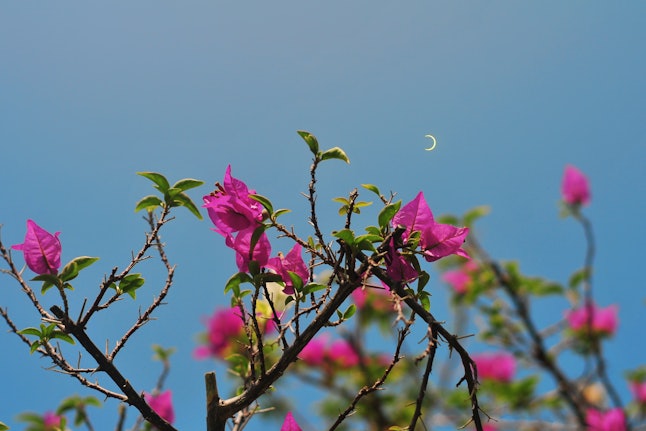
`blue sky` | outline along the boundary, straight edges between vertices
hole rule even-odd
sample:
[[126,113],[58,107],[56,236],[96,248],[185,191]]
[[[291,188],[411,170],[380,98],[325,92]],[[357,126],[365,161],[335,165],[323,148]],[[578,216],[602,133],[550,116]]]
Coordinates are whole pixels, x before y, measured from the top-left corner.
[[[646,6],[640,2],[468,2],[411,1],[403,3],[364,1],[350,2],[184,2],[154,1],[103,3],[4,2],[0,7],[0,167],[5,181],[0,206],[3,242],[20,243],[29,217],[50,231],[61,231],[64,261],[80,255],[101,256],[101,260],[78,280],[76,294],[91,296],[102,276],[116,265],[123,266],[141,241],[144,224],[133,211],[134,202],[151,191],[148,181],[135,175],[136,170],[160,171],[173,180],[191,176],[211,184],[221,179],[228,163],[236,175],[280,206],[294,209],[285,219],[305,231],[307,212],[301,192],[306,190],[310,156],[295,130],[306,129],[317,135],[323,147],[341,146],[350,155],[351,165],[330,164],[321,168],[319,201],[328,215],[328,231],[339,226],[330,198],[345,194],[362,183],[374,183],[407,201],[422,189],[434,213],[461,213],[475,205],[491,204],[493,213],[479,224],[480,239],[496,259],[519,259],[525,272],[563,281],[583,263],[583,234],[574,221],[558,219],[559,186],[564,165],[572,162],[592,180],[593,204],[585,211],[594,223],[597,241],[595,284],[599,304],[619,303],[621,322],[618,336],[608,344],[610,372],[625,396],[621,370],[646,363],[635,343],[642,335],[646,278],[641,253],[646,234],[639,221],[645,210],[646,122],[643,105],[646,95]],[[178,346],[168,384],[175,391],[178,428],[201,429],[203,422],[203,373],[215,366],[190,359],[202,318],[224,302],[223,283],[235,270],[231,255],[208,225],[180,211],[164,236],[170,257],[178,266],[175,287],[157,318],[135,338],[118,363],[141,390],[153,387],[158,369],[150,361],[150,343]],[[12,334],[0,334],[2,380],[11,393],[0,405],[0,420],[19,429],[13,417],[25,409],[40,412],[55,408],[59,399],[80,390],[73,381],[43,369],[49,364],[29,354]],[[0,306],[7,307],[21,327],[37,324],[10,278],[2,278]],[[125,304],[107,318],[99,319],[92,331],[114,343],[121,326],[127,327],[138,305]],[[443,286],[433,277],[437,316],[443,316]],[[107,405],[103,426],[112,428],[113,405]],[[438,138],[437,149],[425,152],[429,132]],[[147,278],[151,290],[162,278],[151,273]],[[554,312],[537,304],[537,316]],[[207,186],[191,195],[198,200]]]

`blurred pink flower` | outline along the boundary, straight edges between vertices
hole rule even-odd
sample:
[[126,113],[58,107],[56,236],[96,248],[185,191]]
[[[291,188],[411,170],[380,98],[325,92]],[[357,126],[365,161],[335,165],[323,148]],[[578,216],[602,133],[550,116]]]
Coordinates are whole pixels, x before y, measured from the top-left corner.
[[630,388],[636,401],[641,404],[646,404],[646,381],[642,382],[630,382]]
[[472,356],[473,361],[476,363],[478,374],[478,378],[484,380],[489,380],[501,382],[510,382],[513,378],[515,372],[516,364],[514,356],[505,352],[498,353],[486,353]]
[[471,280],[471,276],[462,269],[448,271],[443,274],[442,278],[446,283],[450,285],[457,294],[463,294],[467,292],[467,285]]
[[402,237],[406,241],[414,231],[420,231],[420,246],[423,251],[425,259],[430,262],[435,261],[443,257],[453,254],[468,258],[468,255],[462,247],[469,230],[468,228],[458,228],[451,225],[436,223],[430,208],[426,202],[421,191],[413,200],[401,208],[393,218],[392,223],[394,227],[402,225],[407,228]]
[[294,418],[293,417],[291,412],[288,412],[286,416],[283,424],[280,431],[302,431],[302,430],[296,422]]
[[266,267],[275,271],[282,279],[285,284],[284,293],[289,295],[294,294],[294,287],[288,272],[292,272],[298,275],[305,284],[309,277],[309,272],[307,267],[302,258],[302,246],[297,242],[285,257],[280,252],[277,257],[270,258],[266,266]]
[[144,391],[144,396],[145,400],[153,410],[161,417],[171,424],[175,421],[175,416],[173,407],[172,402],[172,394],[170,390],[167,390],[162,393],[154,395],[149,394]]
[[592,316],[592,331],[597,335],[613,335],[616,331],[618,325],[617,310],[617,305],[611,305],[605,308],[598,307],[593,303],[585,307],[567,311],[565,316],[571,329],[579,333],[584,334],[588,332],[589,323]]
[[394,310],[394,304],[392,298],[392,296],[387,289],[382,289],[374,287],[369,287],[367,286],[362,288],[358,288],[353,291],[351,295],[354,302],[358,309],[361,309],[365,307],[370,307],[371,310],[382,312],[389,312]]
[[494,425],[487,423],[483,425],[483,431],[498,431],[497,427],[494,426]]
[[344,368],[347,368],[355,366],[359,364],[359,357],[357,353],[350,343],[342,338],[333,342],[330,346],[327,353],[328,358],[334,363]]
[[333,372],[339,370],[343,370],[357,365],[360,359],[357,353],[349,342],[343,339],[337,340],[330,343],[328,335],[324,334],[311,340],[302,350],[298,356],[302,360],[307,364],[311,366],[322,366],[326,372]]
[[224,178],[224,185],[216,184],[217,190],[210,194],[203,197],[204,205],[211,220],[216,227],[214,230],[224,236],[230,235],[235,232],[257,227],[263,219],[263,208],[261,204],[249,197],[250,194],[255,194],[255,190],[249,190],[246,184],[242,181],[231,176],[231,166],[229,165],[226,170]]
[[586,420],[589,431],[626,431],[626,422],[624,413],[621,408],[615,408],[604,412],[592,409],[587,410],[586,415]]
[[328,341],[326,336],[320,336],[310,340],[306,346],[302,349],[298,356],[302,360],[307,364],[313,366],[317,366],[322,365],[325,360],[327,345]]
[[212,317],[210,317],[206,323],[207,327],[207,345],[196,348],[194,352],[194,357],[198,359],[204,359],[210,356],[223,358],[231,352],[232,344],[236,338],[244,335],[244,323],[237,308],[228,308],[216,310]]
[[575,167],[571,165],[566,165],[562,183],[562,195],[563,201],[570,205],[587,205],[590,201],[590,194],[588,181],[585,175]]
[[57,232],[53,235],[40,227],[33,220],[27,220],[27,230],[23,244],[12,245],[12,249],[23,251],[24,258],[27,265],[32,271],[40,275],[45,274],[57,274],[59,268],[62,248],[60,240],[58,238],[60,232]]
[[54,430],[61,426],[62,417],[52,412],[45,412],[42,417],[45,430]]

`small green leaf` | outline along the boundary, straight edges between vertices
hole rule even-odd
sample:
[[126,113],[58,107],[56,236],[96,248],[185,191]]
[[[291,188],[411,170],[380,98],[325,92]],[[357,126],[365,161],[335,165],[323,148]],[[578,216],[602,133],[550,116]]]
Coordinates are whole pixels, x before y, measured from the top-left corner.
[[361,184],[362,187],[374,193],[378,196],[381,196],[381,193],[377,186],[376,186],[372,184]]
[[137,274],[130,274],[124,277],[119,283],[117,290],[121,294],[126,294],[130,295],[134,299],[136,299],[136,290],[143,286],[146,280],[140,274],[136,273]]
[[41,343],[40,340],[37,340],[33,342],[30,347],[30,354],[32,354],[39,348]]
[[476,220],[490,213],[490,207],[485,205],[479,206],[470,210],[464,215],[463,220],[465,226],[471,227]]
[[321,160],[338,159],[344,161],[349,164],[350,163],[349,159],[346,154],[342,149],[338,147],[334,147],[322,153],[320,157]]
[[151,211],[158,207],[162,205],[161,199],[156,196],[152,195],[148,195],[143,198],[137,203],[135,208],[135,212],[139,212],[139,211],[144,209],[147,211]]
[[36,328],[30,327],[18,331],[18,334],[27,335],[32,335],[36,336],[40,338],[41,336],[41,331]]
[[42,274],[34,277],[32,280],[37,281],[43,281],[43,285],[41,288],[41,294],[43,294],[53,286],[62,286],[62,282],[57,274]]
[[297,132],[303,139],[308,145],[310,149],[314,156],[317,156],[319,152],[319,145],[317,140],[315,136],[310,133],[306,131],[297,131]]
[[152,348],[154,352],[153,358],[154,360],[165,361],[176,351],[176,348],[172,347],[166,349],[159,345],[155,344],[152,347]]
[[287,271],[295,291],[301,291],[303,287],[303,281],[300,276],[296,273],[291,271]]
[[73,338],[67,334],[63,332],[59,331],[55,331],[52,336],[52,338],[58,339],[62,340],[71,344],[75,344],[75,342]]
[[311,293],[322,290],[327,289],[327,286],[325,285],[314,283],[308,283],[303,287],[302,292],[303,295],[308,295]]
[[204,219],[203,218],[197,207],[189,196],[184,193],[178,193],[173,199],[172,207],[178,206],[182,206],[188,209],[192,213],[200,220]]
[[161,174],[153,172],[137,172],[137,174],[144,177],[149,179],[155,183],[157,188],[161,193],[166,194],[170,187],[169,183],[165,177]]
[[401,200],[392,204],[386,205],[380,212],[378,216],[378,221],[379,225],[382,229],[386,228],[392,219],[399,210],[401,206],[402,201]]
[[272,220],[276,220],[280,215],[291,212],[291,210],[287,209],[279,209],[274,212],[271,217]]
[[0,422],[0,431],[5,431],[10,429],[7,425],[2,422]]
[[341,239],[349,245],[353,245],[355,242],[354,234],[352,230],[348,229],[342,229],[344,230],[332,232],[332,235],[340,239]]
[[269,214],[271,214],[274,212],[272,203],[269,199],[261,195],[255,194],[250,194],[249,197],[250,198],[258,202],[266,209]]
[[61,272],[60,278],[63,282],[67,282],[77,277],[80,271],[85,268],[91,265],[99,259],[98,257],[80,256],[67,263]]
[[578,270],[571,275],[569,279],[568,285],[570,289],[574,289],[578,287],[581,283],[588,279],[590,275],[590,270],[586,267]]
[[224,293],[228,293],[232,289],[238,288],[241,283],[252,283],[253,279],[246,273],[240,272],[230,277],[225,286]]
[[349,319],[355,314],[356,310],[356,306],[355,304],[351,304],[347,310],[343,313],[343,319],[345,320]]
[[337,197],[332,199],[333,201],[347,205],[349,205],[349,202],[347,198],[341,197]]
[[172,187],[173,188],[180,189],[181,191],[185,191],[194,188],[198,187],[204,184],[204,182],[199,180],[188,178],[184,179],[182,179],[176,182]]

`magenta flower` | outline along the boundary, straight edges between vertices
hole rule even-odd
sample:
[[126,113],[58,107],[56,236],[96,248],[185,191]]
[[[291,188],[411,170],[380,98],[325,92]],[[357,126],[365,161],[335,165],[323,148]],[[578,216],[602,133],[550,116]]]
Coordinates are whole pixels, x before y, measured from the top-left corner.
[[469,232],[469,228],[460,228],[450,225],[442,224],[435,222],[433,215],[421,191],[414,199],[399,210],[397,214],[393,217],[392,223],[395,227],[401,225],[407,228],[402,237],[406,240],[416,231],[420,231],[420,246],[423,252],[425,259],[430,262],[435,261],[443,257],[453,254],[468,258],[468,255],[462,246]]
[[275,271],[282,279],[285,284],[284,293],[289,295],[294,294],[294,287],[288,272],[293,272],[299,276],[304,283],[309,279],[309,272],[307,267],[302,258],[301,252],[302,248],[300,244],[296,243],[287,255],[283,256],[280,252],[277,257],[269,259],[266,267]]
[[212,356],[220,358],[226,357],[232,350],[235,339],[244,335],[244,323],[237,308],[229,308],[225,309],[216,310],[212,317],[210,317],[206,323],[207,327],[207,345],[198,347],[194,352],[194,357],[198,359],[203,359]]
[[322,365],[325,360],[328,341],[328,337],[324,336],[322,336],[315,338],[311,339],[305,347],[301,351],[298,356],[302,360],[307,364],[311,366],[318,366]]
[[[390,247],[385,257],[386,267],[386,271],[391,280],[398,282],[408,283],[416,279],[419,275],[417,271],[408,260],[395,249],[394,240],[391,239],[390,243]],[[384,287],[389,290],[389,286],[384,283]]]
[[618,326],[617,309],[617,305],[611,305],[605,308],[601,308],[592,303],[585,307],[573,310],[567,311],[565,316],[571,329],[577,333],[587,335],[589,331],[589,323],[592,322],[592,331],[595,335],[606,336],[610,336],[614,334]]
[[621,408],[615,408],[604,412],[592,409],[587,410],[586,415],[586,420],[589,431],[626,431],[626,422],[624,413]]
[[32,271],[40,275],[45,274],[57,274],[60,264],[62,246],[58,237],[61,232],[57,232],[53,235],[40,227],[33,220],[27,220],[27,231],[23,244],[12,245],[12,249],[23,251],[24,258],[27,265]]
[[288,412],[286,416],[283,424],[280,431],[302,431],[302,430],[296,422],[291,412]]
[[229,165],[226,170],[224,178],[224,185],[216,184],[218,188],[215,192],[203,197],[205,207],[209,216],[216,227],[214,230],[224,236],[240,231],[257,227],[263,219],[263,206],[248,196],[252,194],[256,194],[254,190],[249,190],[246,184],[242,181],[231,176],[231,166]]
[[45,430],[54,430],[59,429],[61,425],[62,417],[52,412],[45,412],[42,417]]
[[489,423],[483,425],[483,431],[498,431],[498,428],[491,424],[487,424]]
[[267,265],[271,251],[271,245],[266,234],[263,232],[254,246],[253,251],[250,252],[252,236],[255,228],[250,228],[239,232],[235,237],[228,235],[226,237],[226,245],[236,251],[236,263],[240,272],[249,272],[248,264],[252,260],[256,261],[261,268]]
[[175,419],[175,415],[172,403],[172,394],[170,390],[166,390],[165,392],[159,394],[153,395],[144,392],[144,398],[153,411],[155,411],[158,415],[172,425]]
[[333,342],[329,347],[327,354],[328,358],[335,364],[344,368],[352,367],[358,365],[360,360],[358,354],[349,342],[343,339],[341,339]]
[[501,382],[510,382],[513,378],[515,372],[516,364],[514,356],[505,352],[499,353],[490,353],[475,355],[473,355],[472,360],[476,363],[479,379]]
[[461,295],[466,293],[468,289],[468,286],[472,279],[472,273],[477,270],[478,267],[476,263],[472,261],[468,261],[458,269],[445,272],[442,277],[443,280],[452,287],[456,294]]
[[646,404],[646,382],[639,382],[635,381],[630,383],[630,388],[636,401],[641,404]]
[[353,291],[351,295],[353,301],[359,310],[368,307],[370,310],[380,312],[390,312],[394,310],[394,305],[392,297],[387,289],[364,287],[362,288],[358,288]]
[[575,167],[571,165],[567,165],[564,174],[562,182],[562,195],[563,201],[570,205],[587,205],[590,201],[590,193],[588,181],[585,175]]

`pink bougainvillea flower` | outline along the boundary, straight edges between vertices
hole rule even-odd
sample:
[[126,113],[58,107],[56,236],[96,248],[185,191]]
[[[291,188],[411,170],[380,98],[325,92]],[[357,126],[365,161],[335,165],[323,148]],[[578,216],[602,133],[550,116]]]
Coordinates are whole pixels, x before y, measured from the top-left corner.
[[467,292],[468,286],[472,279],[472,273],[478,269],[478,267],[476,263],[472,261],[468,261],[458,269],[445,272],[442,277],[443,280],[452,287],[456,294],[462,295]]
[[571,329],[576,332],[584,335],[589,332],[589,323],[592,322],[592,331],[595,335],[606,336],[610,336],[615,333],[618,325],[617,310],[617,305],[611,305],[605,308],[598,307],[593,303],[578,309],[567,311],[565,316]]
[[488,423],[483,425],[483,431],[498,431],[498,428],[495,426],[491,424]]
[[394,311],[394,306],[392,297],[388,290],[374,287],[364,287],[362,288],[357,288],[352,292],[351,297],[358,309],[362,309],[368,306],[371,311],[386,312]]
[[228,308],[216,310],[212,317],[210,317],[206,323],[207,327],[207,345],[198,347],[194,352],[194,357],[198,359],[203,359],[212,356],[220,358],[224,358],[232,351],[234,340],[239,337],[244,336],[244,323],[237,308]]
[[575,167],[571,165],[566,165],[562,183],[562,195],[563,201],[570,205],[587,205],[590,201],[590,193],[588,180],[584,174]]
[[598,410],[592,409],[587,410],[586,415],[586,420],[589,431],[626,431],[626,421],[624,411],[620,408],[615,408],[604,412]]
[[42,418],[44,427],[46,431],[53,430],[59,429],[61,425],[62,417],[52,412],[49,411],[44,413]]
[[23,251],[24,258],[27,265],[32,271],[40,275],[45,274],[56,274],[60,266],[61,253],[62,247],[58,237],[61,232],[57,232],[53,235],[40,227],[33,220],[27,220],[27,234],[26,232],[24,243],[11,246],[13,249]]
[[266,267],[275,271],[282,279],[285,284],[284,293],[289,295],[294,294],[294,288],[293,283],[289,275],[289,271],[298,275],[305,284],[309,277],[309,271],[304,261],[303,261],[301,252],[302,248],[300,244],[296,243],[287,255],[283,256],[280,252],[277,257],[269,259]]
[[[417,271],[408,260],[395,249],[394,240],[391,239],[389,250],[385,257],[386,267],[386,271],[391,280],[398,282],[408,283],[416,279],[419,275]],[[384,283],[384,287],[389,290],[389,286]]]
[[308,365],[322,367],[324,371],[331,373],[340,370],[346,370],[358,364],[360,359],[356,351],[348,341],[342,339],[331,342],[327,334],[325,334],[311,340],[302,350],[298,356],[302,360]]
[[293,417],[292,413],[288,412],[286,416],[283,424],[280,431],[302,431],[302,430],[297,423]]
[[489,353],[474,355],[472,358],[476,364],[479,379],[503,382],[510,382],[513,378],[515,372],[516,364],[514,356],[505,352],[501,352],[499,353]]
[[249,272],[248,264],[252,260],[256,261],[261,268],[265,267],[268,263],[271,252],[271,245],[266,234],[263,232],[258,239],[253,249],[253,253],[250,253],[252,237],[256,228],[249,228],[249,229],[241,231],[234,237],[230,235],[226,235],[226,245],[236,251],[236,263],[240,272]]
[[172,394],[170,390],[167,390],[159,394],[153,395],[144,392],[144,396],[145,400],[152,409],[154,411],[162,418],[166,420],[166,421],[171,424],[175,421],[175,416],[173,407],[172,402]]
[[224,185],[216,184],[218,189],[212,193],[203,197],[205,207],[210,218],[216,227],[214,230],[224,236],[230,235],[235,232],[257,227],[263,219],[263,206],[248,196],[252,194],[256,194],[254,190],[249,190],[246,184],[242,181],[231,176],[231,166],[229,165],[226,170],[224,178]]
[[344,368],[352,367],[359,364],[359,357],[356,351],[349,342],[343,339],[341,339],[333,342],[329,347],[327,354],[328,358],[335,364]]
[[325,360],[328,341],[328,338],[324,336],[320,336],[310,340],[306,346],[302,349],[298,356],[302,360],[307,364],[311,366],[318,366],[323,364]]
[[630,382],[630,388],[632,393],[636,401],[641,404],[646,404],[646,381],[642,382]]
[[468,255],[462,246],[469,232],[469,228],[460,228],[450,225],[442,224],[435,222],[433,215],[421,191],[412,201],[403,206],[393,218],[392,222],[393,226],[403,226],[407,228],[402,237],[405,241],[416,231],[420,231],[420,246],[423,252],[425,259],[430,262],[435,261],[443,257],[453,254],[468,258]]

